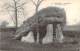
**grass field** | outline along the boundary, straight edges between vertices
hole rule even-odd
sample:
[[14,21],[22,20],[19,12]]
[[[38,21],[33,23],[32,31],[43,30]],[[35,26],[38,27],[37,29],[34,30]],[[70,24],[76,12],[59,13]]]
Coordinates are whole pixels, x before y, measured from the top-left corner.
[[12,32],[14,31],[4,31],[6,32],[1,32],[0,35],[0,51],[80,51],[80,37],[79,39],[80,35],[80,32],[64,31],[64,36],[66,37],[75,39],[78,43],[74,44],[76,43],[61,43],[63,44],[57,43],[43,44],[44,45],[33,43],[25,43],[15,40],[12,39],[14,33]]

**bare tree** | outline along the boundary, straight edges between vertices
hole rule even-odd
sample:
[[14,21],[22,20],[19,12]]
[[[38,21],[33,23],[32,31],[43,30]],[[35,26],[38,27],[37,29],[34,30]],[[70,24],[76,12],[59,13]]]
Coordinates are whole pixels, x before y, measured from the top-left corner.
[[31,1],[35,6],[36,8],[35,9],[36,13],[38,11],[40,4],[45,0],[37,0],[37,2],[36,2],[32,0]]
[[[44,0],[35,0],[37,1],[32,0],[31,1],[35,7],[35,13],[37,13],[40,5]],[[39,23],[39,18],[37,14],[37,23]]]
[[[24,7],[23,6],[27,3],[25,2],[19,2],[22,0],[9,0],[13,2],[11,3],[7,3],[4,5],[8,5],[6,8],[9,14],[10,14],[12,11],[13,15],[10,15],[15,25],[16,29],[18,28],[18,19],[23,13],[24,16]],[[22,14],[20,14],[21,12]]]
[[[35,7],[35,13],[37,13],[40,5],[44,0],[35,0],[37,1],[32,0],[31,1]],[[39,20],[38,22],[39,18],[37,14],[37,21],[39,24]]]

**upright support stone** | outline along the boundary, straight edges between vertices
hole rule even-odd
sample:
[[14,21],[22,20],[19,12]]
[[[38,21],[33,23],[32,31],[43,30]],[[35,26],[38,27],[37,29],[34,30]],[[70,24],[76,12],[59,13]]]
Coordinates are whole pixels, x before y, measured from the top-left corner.
[[57,24],[56,33],[56,40],[61,43],[63,42],[63,37],[64,39],[63,33],[61,27],[61,25],[59,24]]
[[53,43],[56,39],[56,24],[53,24]]

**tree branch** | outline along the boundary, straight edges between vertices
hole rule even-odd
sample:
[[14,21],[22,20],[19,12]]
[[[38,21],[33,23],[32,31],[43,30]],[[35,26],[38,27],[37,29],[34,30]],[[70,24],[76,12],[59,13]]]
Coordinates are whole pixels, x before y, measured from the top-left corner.
[[[13,17],[10,15],[11,18],[14,24],[16,24]],[[8,14],[11,14],[9,12],[8,10]]]
[[[25,15],[23,11],[23,15],[25,19]],[[22,9],[24,12],[24,8],[19,8]]]
[[25,2],[20,5],[16,7],[20,7],[26,4],[26,2]]
[[32,0],[31,1],[36,7],[36,3]]
[[39,5],[45,0],[38,0],[37,4]]

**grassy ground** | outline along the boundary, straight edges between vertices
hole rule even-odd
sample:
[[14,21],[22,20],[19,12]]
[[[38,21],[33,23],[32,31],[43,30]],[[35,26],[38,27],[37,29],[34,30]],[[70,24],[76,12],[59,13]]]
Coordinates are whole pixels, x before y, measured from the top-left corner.
[[[71,33],[71,32],[64,32],[65,34],[64,35],[65,35],[65,37],[67,37],[69,39],[69,38],[72,38],[75,39],[77,41],[77,43],[62,43],[61,45],[60,43],[51,43],[51,44],[44,44],[44,45],[36,44],[36,43],[24,43],[16,40],[11,39],[13,34],[13,32],[2,32],[0,34],[1,37],[0,37],[0,51],[80,51],[79,48],[80,48],[80,38],[79,37],[77,38],[77,37],[75,37],[75,35],[74,36],[72,36],[74,33]],[[76,34],[78,36],[80,33]],[[77,32],[76,33],[77,33]],[[69,34],[69,35],[68,35]],[[74,37],[75,37],[75,38]]]

